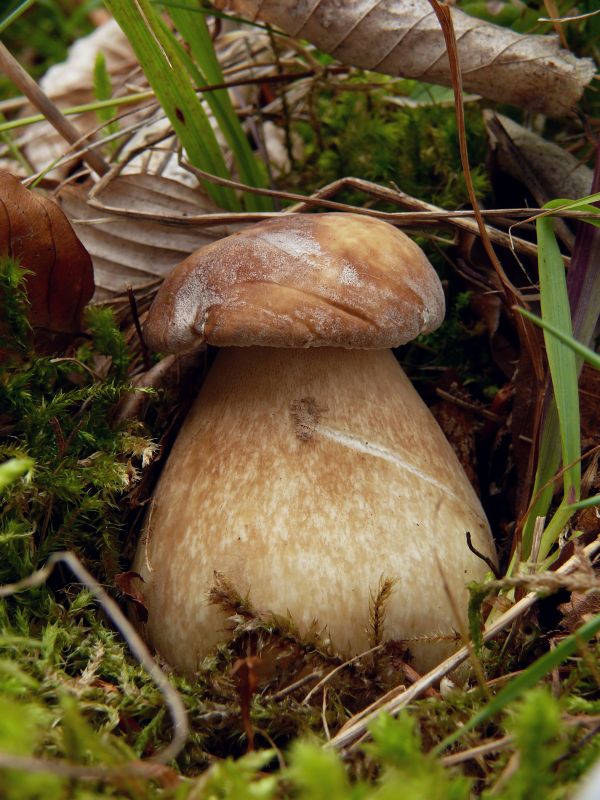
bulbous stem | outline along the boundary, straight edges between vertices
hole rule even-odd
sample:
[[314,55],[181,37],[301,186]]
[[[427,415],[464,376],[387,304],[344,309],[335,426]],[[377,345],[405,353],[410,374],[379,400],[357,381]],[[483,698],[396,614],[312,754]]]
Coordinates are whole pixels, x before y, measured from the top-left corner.
[[260,348],[222,349],[181,430],[157,488],[134,565],[143,578],[148,615],[147,635],[170,664],[191,673],[210,647],[227,636],[225,612],[206,601],[217,570],[260,611],[288,615],[303,632],[316,624],[343,654],[366,650],[374,635],[371,605],[383,578],[394,580],[394,588],[387,602],[383,637],[413,640],[409,644],[417,669],[426,669],[454,646],[438,639],[458,629],[453,608],[466,609],[466,582],[482,578],[488,567],[467,548],[465,531],[470,531],[476,548],[494,559],[494,549],[482,508],[449,444],[390,351],[350,351],[326,348],[301,350]]

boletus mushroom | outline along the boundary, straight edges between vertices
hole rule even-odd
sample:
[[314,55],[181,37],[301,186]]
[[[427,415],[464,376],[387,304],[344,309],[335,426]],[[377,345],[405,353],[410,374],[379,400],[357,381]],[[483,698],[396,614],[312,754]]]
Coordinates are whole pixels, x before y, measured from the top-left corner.
[[470,531],[475,549],[495,560],[494,548],[484,512],[451,447],[389,350],[439,326],[444,316],[444,295],[437,275],[419,247],[391,225],[373,218],[352,214],[281,215],[199,249],[175,268],[161,287],[149,313],[144,335],[156,351],[185,351],[205,342],[222,347],[179,433],[159,481],[133,567],[143,578],[142,588],[148,612],[146,636],[173,667],[192,674],[209,649],[228,635],[226,613],[206,600],[217,570],[259,610],[288,616],[303,631],[317,620],[339,653],[356,654],[368,648],[370,594],[376,593],[382,577],[396,581],[386,607],[384,638],[408,640],[416,669],[427,669],[456,645],[444,640],[460,627],[452,607],[466,614],[467,582],[483,578],[488,568],[467,546],[466,531]]

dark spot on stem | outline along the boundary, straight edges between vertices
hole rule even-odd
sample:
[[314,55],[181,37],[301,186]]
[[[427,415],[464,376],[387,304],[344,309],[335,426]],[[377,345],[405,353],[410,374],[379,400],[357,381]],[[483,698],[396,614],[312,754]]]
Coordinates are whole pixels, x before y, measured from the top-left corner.
[[296,437],[302,441],[307,441],[311,439],[315,428],[325,410],[319,407],[314,397],[304,397],[290,403],[290,412],[295,431]]
[[177,118],[180,122],[185,123],[185,117],[183,113],[179,107],[175,107],[175,114]]

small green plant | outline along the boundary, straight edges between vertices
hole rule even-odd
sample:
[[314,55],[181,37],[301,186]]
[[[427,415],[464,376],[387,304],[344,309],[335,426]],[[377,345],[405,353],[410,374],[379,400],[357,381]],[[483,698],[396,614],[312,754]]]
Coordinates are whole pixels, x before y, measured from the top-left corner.
[[[545,341],[553,390],[553,398],[547,410],[541,435],[537,470],[533,491],[533,502],[523,530],[523,558],[528,559],[531,550],[534,524],[537,517],[546,515],[550,508],[554,491],[554,476],[561,454],[563,467],[563,499],[545,529],[540,545],[538,560],[542,562],[547,558],[572,514],[580,498],[581,461],[579,418],[578,376],[580,367],[575,352],[564,340],[573,339],[574,329],[572,318],[577,320],[576,334],[587,338],[593,331],[598,318],[597,294],[600,289],[600,281],[593,265],[594,254],[590,252],[581,261],[579,281],[586,284],[587,293],[580,293],[578,307],[570,309],[563,259],[553,230],[550,216],[542,215],[536,219],[539,254],[539,271],[542,319],[562,335],[562,339],[545,330]],[[557,200],[547,204],[550,211],[577,209],[587,210],[591,215],[597,215],[597,208],[589,204],[600,199],[600,193],[575,201]],[[585,221],[598,227],[598,219],[593,217]],[[556,445],[560,439],[560,451]]]
[[[98,101],[108,101],[112,96],[113,92],[111,79],[106,66],[106,60],[103,52],[99,51],[96,57],[94,67],[94,93]],[[101,105],[96,112],[100,122],[106,123],[104,130],[107,135],[116,134],[119,130],[119,123],[113,118],[117,112],[116,106],[109,106]],[[109,148],[114,152],[119,145],[116,141],[109,142]]]

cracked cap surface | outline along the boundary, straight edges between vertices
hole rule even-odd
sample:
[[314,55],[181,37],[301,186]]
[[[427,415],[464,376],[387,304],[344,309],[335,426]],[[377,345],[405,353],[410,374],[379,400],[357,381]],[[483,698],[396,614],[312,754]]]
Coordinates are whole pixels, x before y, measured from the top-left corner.
[[174,268],[161,287],[151,308],[143,333],[150,347],[165,352],[181,352],[205,343],[220,346],[312,347],[317,346],[369,349],[396,347],[440,326],[445,313],[444,295],[438,276],[420,248],[411,239],[390,224],[371,217],[348,213],[292,214],[261,222],[198,250]]

